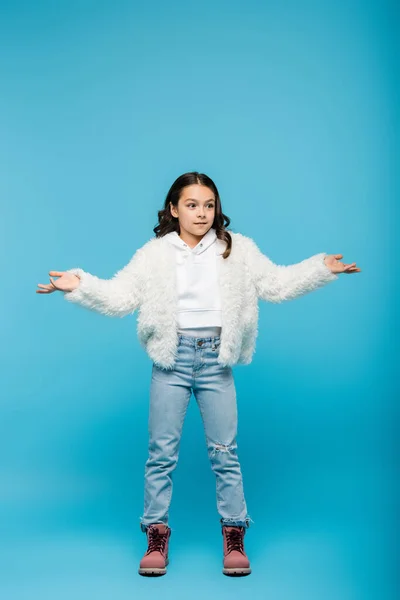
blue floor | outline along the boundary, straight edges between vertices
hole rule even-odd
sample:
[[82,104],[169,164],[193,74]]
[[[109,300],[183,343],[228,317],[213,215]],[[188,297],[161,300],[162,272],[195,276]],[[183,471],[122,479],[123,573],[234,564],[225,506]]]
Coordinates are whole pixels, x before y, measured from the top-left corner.
[[382,578],[382,566],[371,556],[371,545],[366,532],[353,530],[353,537],[346,530],[311,527],[296,530],[283,527],[268,531],[264,527],[252,525],[245,538],[245,543],[253,571],[249,577],[232,578],[222,575],[222,537],[218,527],[206,528],[200,525],[179,523],[173,531],[170,544],[170,564],[166,575],[159,578],[144,578],[137,574],[138,563],[145,550],[145,535],[137,530],[129,540],[125,535],[115,536],[91,532],[81,533],[72,531],[50,535],[14,538],[11,543],[3,539],[1,551],[2,572],[0,588],[0,597],[6,600],[58,599],[114,598],[121,600],[139,598],[155,598],[174,599],[201,598],[227,600],[251,595],[252,600],[270,598],[274,600],[380,600],[391,597],[389,589],[378,591],[378,585]]

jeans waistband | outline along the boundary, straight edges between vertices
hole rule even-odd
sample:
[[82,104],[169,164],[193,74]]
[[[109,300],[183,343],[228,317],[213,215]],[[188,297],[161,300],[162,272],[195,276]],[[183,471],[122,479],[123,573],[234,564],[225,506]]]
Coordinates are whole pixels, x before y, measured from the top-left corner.
[[193,337],[185,336],[181,334],[178,334],[179,340],[179,344],[186,345],[192,347],[211,347],[220,344],[220,336],[208,337]]

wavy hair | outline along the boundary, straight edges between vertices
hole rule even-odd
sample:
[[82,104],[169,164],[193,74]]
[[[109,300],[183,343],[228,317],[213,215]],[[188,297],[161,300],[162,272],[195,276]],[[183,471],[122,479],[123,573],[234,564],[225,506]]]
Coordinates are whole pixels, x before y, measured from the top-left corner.
[[180,175],[174,182],[168,192],[164,204],[164,208],[158,211],[158,224],[153,230],[157,237],[162,237],[168,233],[175,231],[180,235],[180,227],[178,218],[172,216],[170,209],[170,202],[175,208],[178,204],[183,188],[190,185],[197,184],[205,186],[211,189],[215,196],[216,205],[215,206],[215,216],[212,226],[216,231],[217,238],[226,242],[227,246],[222,256],[225,260],[230,254],[232,246],[232,239],[230,234],[226,229],[230,223],[230,218],[222,212],[220,197],[218,190],[214,182],[205,174],[194,171]]

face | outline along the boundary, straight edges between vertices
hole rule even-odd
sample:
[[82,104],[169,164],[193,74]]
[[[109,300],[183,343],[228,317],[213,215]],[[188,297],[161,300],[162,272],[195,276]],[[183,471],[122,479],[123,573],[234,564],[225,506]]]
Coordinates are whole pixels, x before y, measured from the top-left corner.
[[170,205],[171,214],[179,219],[179,223],[181,231],[181,237],[185,237],[192,236],[196,238],[204,236],[211,227],[214,221],[216,200],[214,194],[211,189],[205,186],[197,184],[184,187],[181,193],[177,207]]

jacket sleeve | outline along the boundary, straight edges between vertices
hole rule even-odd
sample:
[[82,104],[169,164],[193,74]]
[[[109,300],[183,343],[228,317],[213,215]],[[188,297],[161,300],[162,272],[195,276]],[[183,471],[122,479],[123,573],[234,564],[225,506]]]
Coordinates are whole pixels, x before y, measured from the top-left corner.
[[247,264],[258,298],[274,303],[278,303],[297,298],[336,280],[339,276],[331,271],[323,261],[327,253],[322,252],[295,264],[285,266],[277,265],[261,252],[253,240],[247,237]]
[[128,264],[120,270],[110,280],[101,279],[79,268],[73,268],[66,271],[80,276],[79,286],[71,292],[64,292],[64,297],[67,301],[72,302],[107,316],[116,317],[123,317],[135,311],[141,305],[145,271],[144,262],[145,258],[143,249],[138,249]]

